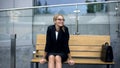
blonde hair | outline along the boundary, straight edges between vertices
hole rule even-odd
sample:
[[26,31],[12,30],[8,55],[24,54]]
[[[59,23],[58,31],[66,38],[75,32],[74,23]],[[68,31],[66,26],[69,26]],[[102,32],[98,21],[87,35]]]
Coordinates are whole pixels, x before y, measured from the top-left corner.
[[59,16],[62,16],[64,20],[64,16],[61,14],[56,14],[55,16],[54,14],[53,21],[56,21]]
[[[54,14],[53,21],[55,22],[59,16],[62,16],[64,20],[64,16],[61,14],[56,14],[55,16]],[[65,31],[65,29],[63,25],[62,29],[64,33]]]

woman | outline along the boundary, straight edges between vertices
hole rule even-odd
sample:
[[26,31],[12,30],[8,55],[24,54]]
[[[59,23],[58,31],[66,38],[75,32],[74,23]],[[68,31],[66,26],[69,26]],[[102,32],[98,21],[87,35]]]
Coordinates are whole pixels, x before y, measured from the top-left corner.
[[65,25],[64,27],[64,22],[65,20],[63,16],[64,15],[58,14],[53,17],[54,25],[49,26],[47,30],[46,41],[45,52],[42,59],[40,61],[41,64],[45,63],[47,59],[48,63],[48,68],[62,68],[62,63],[66,61],[68,61],[69,64],[72,65],[74,64],[74,62],[71,57],[69,48],[68,44],[69,38],[69,34],[68,29]]

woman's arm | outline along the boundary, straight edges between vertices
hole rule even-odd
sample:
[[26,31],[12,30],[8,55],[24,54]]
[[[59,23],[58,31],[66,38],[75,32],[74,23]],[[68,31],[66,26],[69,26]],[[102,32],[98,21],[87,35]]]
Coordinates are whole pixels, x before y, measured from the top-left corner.
[[50,35],[50,25],[47,30],[46,39],[46,43],[44,51],[47,52],[49,52],[50,46],[50,39],[51,41],[50,37],[51,33]]
[[50,39],[50,27],[48,27],[46,37],[46,43],[43,56],[41,60],[40,61],[41,64],[44,64],[46,61],[45,56],[46,58],[47,52],[49,52]]
[[47,53],[45,51],[42,58],[39,62],[42,64],[44,64],[46,61],[45,57]]
[[47,55],[47,51],[46,53],[45,51],[42,58],[45,59],[46,55]]
[[73,61],[70,53],[68,55],[68,62],[70,65],[74,65],[75,64],[74,59]]
[[67,38],[66,39],[66,43],[67,47],[66,50],[68,54],[68,62],[70,65],[74,65],[75,64],[74,59],[73,61],[70,53],[69,44],[68,46],[69,40],[69,32],[67,27],[66,31],[66,34]]
[[68,55],[68,59],[71,60],[72,58],[70,52]]

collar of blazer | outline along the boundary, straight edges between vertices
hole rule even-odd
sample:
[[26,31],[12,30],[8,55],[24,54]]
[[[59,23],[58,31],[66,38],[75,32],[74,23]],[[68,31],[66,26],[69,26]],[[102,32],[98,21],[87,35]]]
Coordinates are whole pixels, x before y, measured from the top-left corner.
[[52,33],[54,37],[54,40],[59,41],[62,37],[61,38],[62,34],[62,31],[60,29],[58,32],[58,38],[56,40],[56,33],[55,35],[56,31],[55,25],[54,24],[52,30],[53,32]]

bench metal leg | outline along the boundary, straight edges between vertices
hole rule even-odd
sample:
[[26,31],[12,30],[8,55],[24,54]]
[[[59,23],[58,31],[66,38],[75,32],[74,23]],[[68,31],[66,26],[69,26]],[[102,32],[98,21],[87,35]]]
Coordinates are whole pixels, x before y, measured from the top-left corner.
[[112,63],[111,68],[114,68],[114,64],[113,65]]
[[29,68],[34,68],[34,64],[35,63],[31,62],[31,67]]
[[107,64],[107,68],[110,68],[110,64]]
[[39,68],[39,64],[40,63],[36,62],[36,68]]

